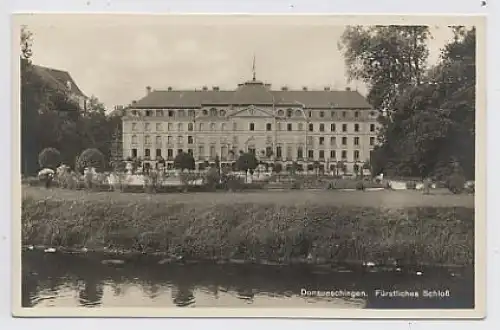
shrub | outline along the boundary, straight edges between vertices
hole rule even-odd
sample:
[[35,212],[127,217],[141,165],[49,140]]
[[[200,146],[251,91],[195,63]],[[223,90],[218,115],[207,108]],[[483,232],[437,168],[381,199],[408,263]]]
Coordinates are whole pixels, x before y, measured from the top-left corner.
[[465,185],[466,181],[464,176],[459,173],[454,173],[448,178],[447,185],[448,189],[454,194],[458,194],[462,193],[465,189]]
[[294,180],[292,184],[291,189],[298,190],[302,189],[303,185],[303,183],[299,180]]
[[415,181],[409,181],[407,182],[406,183],[406,188],[410,190],[414,190],[416,189],[416,185],[417,185]]
[[214,190],[219,183],[221,178],[219,174],[219,172],[217,168],[210,168],[206,174],[205,176],[205,180],[204,180],[206,184],[209,189]]
[[90,168],[92,167],[96,169],[96,171],[103,171],[105,164],[105,158],[103,154],[99,150],[94,148],[90,148],[83,151],[77,160],[76,168],[81,172],[86,168]]
[[55,170],[61,163],[61,155],[59,151],[57,149],[53,148],[44,148],[40,153],[38,157],[38,159],[40,167],[45,168],[50,168]]
[[359,181],[357,181],[356,184],[356,190],[360,190],[364,191],[365,189],[365,183],[361,180]]
[[191,154],[183,152],[182,152],[178,154],[177,155],[174,160],[174,168],[183,170],[187,169],[190,170],[194,170],[195,168],[195,162],[194,158]]
[[226,182],[225,181],[225,186],[224,188],[231,191],[236,191],[243,190],[245,186],[245,184],[244,179],[236,176],[228,176]]

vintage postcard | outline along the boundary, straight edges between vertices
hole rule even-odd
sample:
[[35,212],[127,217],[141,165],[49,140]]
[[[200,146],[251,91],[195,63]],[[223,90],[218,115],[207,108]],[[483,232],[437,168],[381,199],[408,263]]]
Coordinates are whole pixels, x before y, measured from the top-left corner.
[[485,16],[256,15],[17,14],[12,17],[13,117],[14,136],[13,193],[13,314],[19,316],[386,318],[480,318],[485,316],[485,113]]

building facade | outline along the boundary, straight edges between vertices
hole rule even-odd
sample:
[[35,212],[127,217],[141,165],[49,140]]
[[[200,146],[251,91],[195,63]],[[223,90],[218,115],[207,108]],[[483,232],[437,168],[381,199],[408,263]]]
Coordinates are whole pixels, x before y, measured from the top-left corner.
[[357,91],[345,90],[340,91],[327,89],[321,90],[290,90],[285,87],[273,91],[270,85],[254,79],[241,84],[234,90],[221,90],[217,87],[194,90],[152,90],[148,86],[146,95],[126,109],[123,118],[123,158],[138,158],[153,162],[160,157],[167,161],[167,166],[172,166],[176,154],[182,151],[191,153],[195,158],[197,165],[211,163],[218,157],[223,165],[233,165],[241,152],[252,152],[261,161],[267,163],[282,162],[284,168],[296,161],[304,170],[319,164],[327,171],[341,160],[346,166],[348,172],[352,172],[355,164],[361,165],[370,158],[370,152],[376,144],[378,114]]

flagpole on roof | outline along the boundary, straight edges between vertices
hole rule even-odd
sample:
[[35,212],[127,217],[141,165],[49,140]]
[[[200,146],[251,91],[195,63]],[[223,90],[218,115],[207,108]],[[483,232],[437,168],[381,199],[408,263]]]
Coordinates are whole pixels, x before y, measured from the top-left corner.
[[253,81],[257,80],[256,79],[256,75],[255,62],[255,55],[254,53],[253,58],[252,70],[253,76]]

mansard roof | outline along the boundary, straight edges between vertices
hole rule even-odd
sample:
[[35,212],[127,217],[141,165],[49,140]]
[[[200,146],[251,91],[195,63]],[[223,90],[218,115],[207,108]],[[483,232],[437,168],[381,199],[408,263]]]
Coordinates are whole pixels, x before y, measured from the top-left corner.
[[347,109],[351,108],[360,109],[370,109],[372,108],[366,100],[358,91],[344,90],[272,90],[270,85],[257,80],[251,80],[241,84],[234,90],[203,89],[199,90],[154,90],[150,92],[143,98],[137,101],[133,106],[135,108],[197,108],[224,105],[273,105],[273,102],[277,106],[292,106],[298,104],[307,108],[338,108]]

